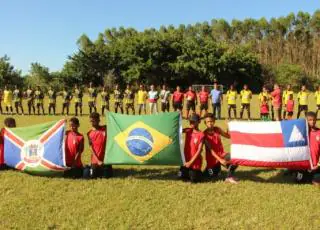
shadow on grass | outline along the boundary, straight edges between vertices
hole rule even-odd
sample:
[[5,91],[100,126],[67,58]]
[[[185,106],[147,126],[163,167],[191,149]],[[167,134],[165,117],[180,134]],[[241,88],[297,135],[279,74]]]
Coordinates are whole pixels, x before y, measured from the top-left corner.
[[113,169],[114,173],[114,177],[117,178],[125,178],[132,177],[141,179],[154,180],[179,180],[178,175],[179,168],[165,168],[159,169],[149,168],[151,169],[145,168],[141,169],[131,168],[115,168]]
[[[131,177],[140,179],[153,180],[179,180],[178,176],[178,172],[179,168],[163,168],[159,169],[149,168],[151,169],[145,168],[141,169],[135,168],[114,168],[114,178],[126,178]],[[235,176],[241,181],[250,181],[263,183],[286,184],[294,184],[293,179],[291,175],[285,175],[283,171],[278,170],[274,169],[250,169],[252,170],[238,171],[235,172]],[[204,177],[203,183],[210,182],[220,181],[225,179],[227,175],[226,171],[222,171],[221,175],[217,178],[212,179],[208,179]],[[265,179],[259,174],[272,174],[270,177],[267,175]]]

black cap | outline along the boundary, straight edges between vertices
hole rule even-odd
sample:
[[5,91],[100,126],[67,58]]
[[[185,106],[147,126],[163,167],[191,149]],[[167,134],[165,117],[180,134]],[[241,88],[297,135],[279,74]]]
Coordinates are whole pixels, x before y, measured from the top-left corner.
[[200,120],[200,116],[198,114],[194,113],[191,115],[190,114],[189,121],[195,122],[199,122]]

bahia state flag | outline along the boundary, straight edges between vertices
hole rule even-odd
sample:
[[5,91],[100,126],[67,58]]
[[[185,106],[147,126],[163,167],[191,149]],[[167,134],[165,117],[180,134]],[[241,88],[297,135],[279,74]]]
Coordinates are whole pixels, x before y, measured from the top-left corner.
[[284,168],[295,169],[310,169],[311,163],[308,134],[308,126],[305,119],[294,120],[269,122],[238,122],[234,121],[229,123],[229,129],[231,137],[231,157],[232,163],[240,165],[258,167]]
[[33,174],[47,176],[52,176],[62,174],[67,168],[65,162],[64,142],[65,126],[65,120],[59,120],[61,121],[19,128],[5,128],[4,135],[4,156],[6,164],[9,166],[28,173]]
[[176,112],[172,113],[165,113],[157,115],[147,115],[139,116],[118,114],[109,112],[107,118],[108,122],[107,131],[108,137],[105,157],[104,162],[107,164],[143,165],[183,165],[184,161],[184,155],[181,147],[182,147],[181,138],[182,130],[180,114]]

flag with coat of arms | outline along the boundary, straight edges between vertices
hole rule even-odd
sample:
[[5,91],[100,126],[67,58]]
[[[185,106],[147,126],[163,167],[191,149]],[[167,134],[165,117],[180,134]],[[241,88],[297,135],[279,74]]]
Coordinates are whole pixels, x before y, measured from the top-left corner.
[[32,174],[47,176],[60,175],[67,169],[65,161],[64,134],[65,136],[65,120],[62,120],[27,127],[15,128],[5,128],[4,135],[4,155],[5,163],[10,167]]

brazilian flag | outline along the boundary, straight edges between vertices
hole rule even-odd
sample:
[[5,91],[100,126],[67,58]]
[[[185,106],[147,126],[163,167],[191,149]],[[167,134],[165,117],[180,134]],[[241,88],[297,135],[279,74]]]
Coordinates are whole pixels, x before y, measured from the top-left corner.
[[118,114],[109,112],[107,116],[107,136],[108,134],[106,152],[104,162],[107,164],[143,165],[183,165],[184,158],[181,141],[182,124],[181,123],[180,114],[176,112],[170,113],[164,113],[157,115],[145,115],[139,116]]

